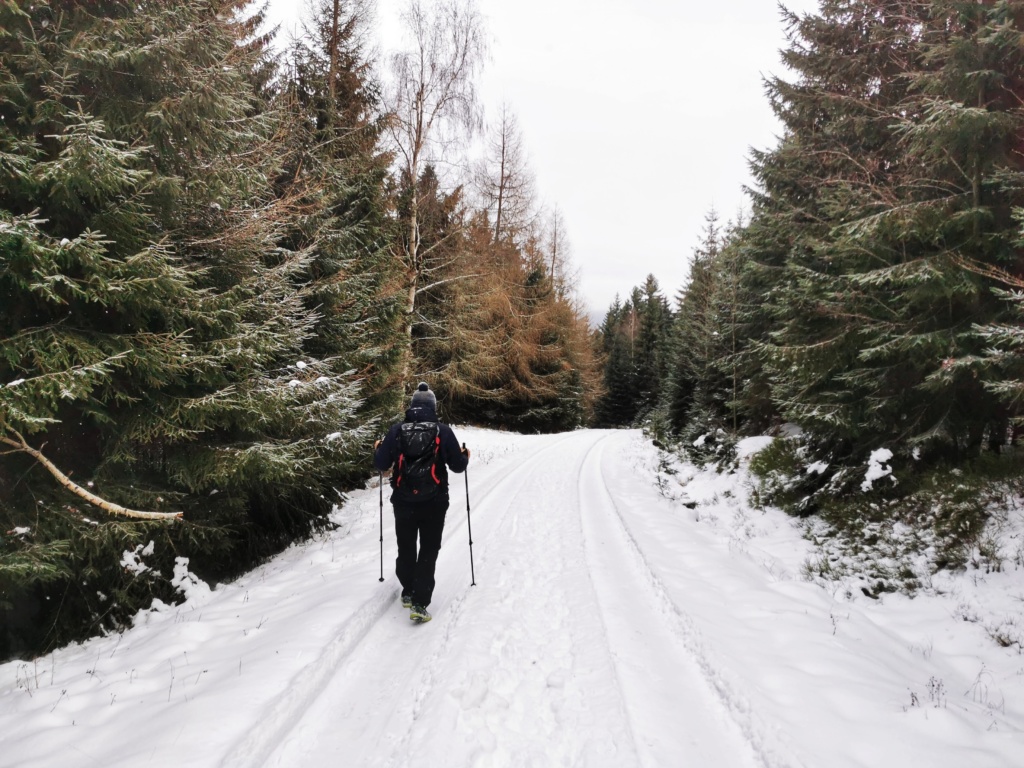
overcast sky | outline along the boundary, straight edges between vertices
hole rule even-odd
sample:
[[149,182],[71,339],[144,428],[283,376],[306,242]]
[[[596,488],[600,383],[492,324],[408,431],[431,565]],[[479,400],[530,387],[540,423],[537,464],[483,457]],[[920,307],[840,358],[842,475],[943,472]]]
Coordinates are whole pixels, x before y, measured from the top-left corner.
[[[778,8],[773,0],[733,0],[728,3],[636,0],[477,0],[491,36],[490,60],[480,82],[487,116],[493,117],[504,101],[517,116],[542,203],[561,208],[580,275],[579,292],[593,315],[601,318],[617,293],[624,296],[652,272],[670,300],[686,280],[690,255],[699,241],[707,212],[714,206],[724,222],[749,206],[742,186],[749,183],[749,148],[771,148],[779,130],[763,92],[763,76],[783,73],[779,52],[786,42]],[[384,48],[395,45],[396,16],[407,0],[377,0],[378,38]],[[303,0],[271,0],[271,16],[288,30],[298,17]],[[795,11],[814,11],[817,0],[788,0],[785,5]]]

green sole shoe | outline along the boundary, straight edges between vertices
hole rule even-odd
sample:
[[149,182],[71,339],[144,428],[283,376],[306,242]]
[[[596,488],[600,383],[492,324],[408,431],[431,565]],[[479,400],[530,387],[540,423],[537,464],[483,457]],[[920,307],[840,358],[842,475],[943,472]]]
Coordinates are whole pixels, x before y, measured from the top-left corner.
[[411,609],[410,618],[414,623],[424,623],[430,621],[432,617],[425,607],[413,605]]

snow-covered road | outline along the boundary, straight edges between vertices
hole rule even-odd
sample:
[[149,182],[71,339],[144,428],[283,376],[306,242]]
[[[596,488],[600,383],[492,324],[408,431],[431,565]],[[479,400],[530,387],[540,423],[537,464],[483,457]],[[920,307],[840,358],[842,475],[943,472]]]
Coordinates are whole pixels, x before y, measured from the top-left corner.
[[604,479],[621,454],[623,433],[581,433],[538,441],[516,460],[470,472],[477,493],[474,551],[478,585],[471,587],[466,513],[456,502],[449,514],[431,625],[411,625],[391,586],[392,605],[337,667],[323,693],[287,732],[268,765],[437,766],[659,766],[676,765],[753,766],[753,753],[700,673],[672,622],[662,594],[656,594],[617,513],[637,501],[614,495]]
[[[60,650],[44,659],[0,665],[0,768],[191,766],[198,768],[327,767],[435,768],[673,768],[677,766],[849,768],[917,765],[998,768],[1019,764],[1024,708],[1024,665],[1011,650],[996,648],[980,627],[950,618],[944,599],[844,600],[801,578],[800,566],[812,553],[788,517],[747,507],[741,477],[675,466],[678,475],[664,474],[658,453],[638,432],[585,430],[561,435],[529,436],[456,428],[473,450],[469,473],[476,586],[472,586],[465,488],[460,475],[454,481],[429,624],[413,625],[398,602],[390,505],[384,504],[384,583],[380,583],[379,496],[376,482],[352,495],[335,516],[339,529],[292,548],[239,581],[211,590],[196,583],[183,605],[144,612],[126,633]],[[690,507],[665,496],[687,494]]]

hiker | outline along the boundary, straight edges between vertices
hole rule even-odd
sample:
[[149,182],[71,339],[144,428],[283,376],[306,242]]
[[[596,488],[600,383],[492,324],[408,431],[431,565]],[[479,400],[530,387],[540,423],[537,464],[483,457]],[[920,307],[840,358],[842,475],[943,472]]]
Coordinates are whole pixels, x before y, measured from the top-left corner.
[[[449,505],[447,468],[459,474],[467,469],[470,452],[459,443],[450,427],[437,421],[436,398],[426,382],[421,382],[412,397],[404,422],[392,425],[384,439],[375,442],[374,465],[381,472],[394,467],[391,482],[397,544],[396,574],[401,585],[402,605],[411,610],[410,619],[417,622],[429,621],[431,617],[427,610],[435,584],[435,565],[441,544],[445,515]],[[417,555],[417,536],[419,540],[419,551]]]

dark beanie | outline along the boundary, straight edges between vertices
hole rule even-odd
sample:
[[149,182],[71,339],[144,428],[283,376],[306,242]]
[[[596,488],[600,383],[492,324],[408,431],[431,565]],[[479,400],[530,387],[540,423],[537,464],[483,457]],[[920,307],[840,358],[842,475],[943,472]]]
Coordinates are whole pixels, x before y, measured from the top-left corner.
[[436,399],[435,395],[430,389],[426,382],[421,382],[412,396],[411,403],[411,408],[422,407],[428,407],[432,410],[436,410]]

